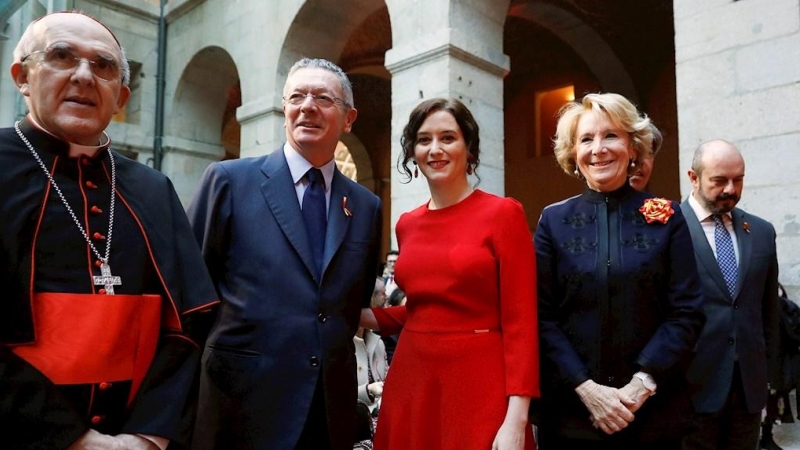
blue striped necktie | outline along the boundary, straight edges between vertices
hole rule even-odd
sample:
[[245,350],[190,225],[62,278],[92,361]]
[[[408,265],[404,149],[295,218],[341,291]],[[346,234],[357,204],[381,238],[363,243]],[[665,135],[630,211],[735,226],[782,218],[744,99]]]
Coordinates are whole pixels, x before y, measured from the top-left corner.
[[713,217],[715,224],[714,236],[715,236],[716,255],[718,264],[732,298],[735,293],[737,281],[737,264],[735,254],[731,237],[724,223],[722,216],[714,214]]

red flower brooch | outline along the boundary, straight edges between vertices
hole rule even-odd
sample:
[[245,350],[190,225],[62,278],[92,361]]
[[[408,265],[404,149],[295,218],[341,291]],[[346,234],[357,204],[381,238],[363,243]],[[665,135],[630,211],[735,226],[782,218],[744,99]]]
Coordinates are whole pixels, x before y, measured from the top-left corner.
[[657,221],[666,224],[670,217],[674,214],[674,210],[671,205],[671,201],[663,198],[650,198],[645,201],[643,205],[639,210],[643,215],[647,223],[652,223]]

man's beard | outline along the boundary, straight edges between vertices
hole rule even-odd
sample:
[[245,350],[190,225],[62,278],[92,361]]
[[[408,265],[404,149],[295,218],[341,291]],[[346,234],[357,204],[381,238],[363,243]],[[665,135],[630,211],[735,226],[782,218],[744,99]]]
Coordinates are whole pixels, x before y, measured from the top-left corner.
[[[700,190],[699,194],[707,210],[716,215],[728,213],[735,207],[739,200],[739,196],[735,194],[730,194],[722,193],[713,200],[708,198]],[[721,204],[720,203],[728,200],[733,200],[733,203],[729,206]]]

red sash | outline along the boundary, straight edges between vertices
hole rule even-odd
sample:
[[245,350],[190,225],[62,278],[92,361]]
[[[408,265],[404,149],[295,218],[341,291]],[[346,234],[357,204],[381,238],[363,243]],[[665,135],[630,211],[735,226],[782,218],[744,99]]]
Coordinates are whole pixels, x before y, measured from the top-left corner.
[[13,347],[13,351],[44,374],[57,385],[76,384],[93,384],[105,381],[120,381],[133,380],[128,405],[132,401],[146,374],[154,357],[160,329],[161,309],[161,295],[111,295],[44,293],[35,293],[33,301],[33,316],[36,335],[36,340],[33,344]]

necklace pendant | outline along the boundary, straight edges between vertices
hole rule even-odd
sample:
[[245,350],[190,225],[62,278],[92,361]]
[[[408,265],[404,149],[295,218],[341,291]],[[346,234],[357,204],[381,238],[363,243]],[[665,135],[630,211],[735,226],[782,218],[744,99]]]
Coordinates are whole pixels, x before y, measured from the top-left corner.
[[99,286],[104,286],[105,291],[107,295],[114,295],[114,286],[118,286],[122,285],[121,277],[112,275],[109,264],[103,263],[100,268],[101,270],[101,276],[93,276],[93,281],[94,285]]

